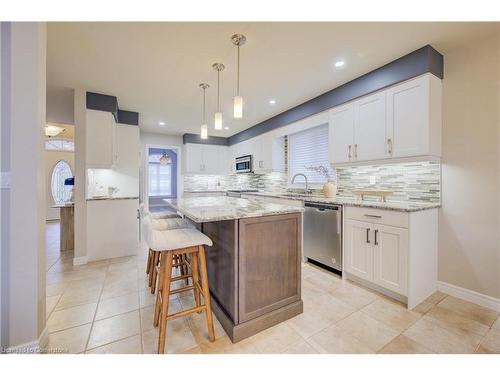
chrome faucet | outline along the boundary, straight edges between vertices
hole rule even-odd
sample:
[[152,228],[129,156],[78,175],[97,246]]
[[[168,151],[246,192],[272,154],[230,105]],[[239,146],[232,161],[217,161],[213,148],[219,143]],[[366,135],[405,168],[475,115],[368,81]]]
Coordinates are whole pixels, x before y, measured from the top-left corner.
[[305,189],[304,193],[306,196],[309,192],[308,185],[308,180],[306,175],[302,173],[297,173],[292,177],[291,184],[293,184],[297,176],[303,176],[305,180]]

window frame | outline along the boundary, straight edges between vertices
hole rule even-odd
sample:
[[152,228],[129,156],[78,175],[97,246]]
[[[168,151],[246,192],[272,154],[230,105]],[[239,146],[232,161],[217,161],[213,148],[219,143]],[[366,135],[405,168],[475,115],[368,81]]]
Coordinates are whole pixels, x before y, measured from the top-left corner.
[[64,204],[66,201],[60,203],[56,202],[55,198],[54,197],[54,192],[52,187],[53,185],[53,180],[54,172],[58,164],[62,162],[66,164],[69,168],[70,174],[71,172],[71,177],[74,177],[74,173],[71,166],[69,162],[63,159],[58,159],[53,165],[51,169],[50,174],[49,189],[52,202],[55,205]]
[[[298,130],[292,133],[287,134],[287,172],[287,189],[304,189],[306,185],[305,181],[302,177],[298,177],[299,181],[292,184],[291,181],[293,176],[290,163],[291,165],[292,154],[290,144],[291,146],[291,137],[296,134],[302,132],[309,131],[315,128],[322,126],[326,126],[328,130],[329,124],[328,120],[327,122],[322,122],[306,127],[308,128]],[[314,183],[308,182],[308,189],[319,189],[323,187],[328,181],[326,178],[325,181],[320,183]],[[327,140],[328,144],[327,149],[327,166],[331,172],[332,168],[329,162],[329,140]]]
[[[45,151],[50,152],[65,152],[74,153],[75,151],[75,142],[73,139],[58,137],[51,137],[49,138],[45,138],[45,142],[44,147],[45,145]],[[64,141],[73,143],[73,150],[57,149],[47,149],[47,142],[49,142],[50,141]]]
[[[147,192],[149,197],[157,198],[166,197],[171,197],[173,193],[173,188],[172,184],[173,176],[172,177],[173,172],[173,168],[172,164],[168,164],[170,165],[170,178],[171,182],[170,187],[170,194],[151,194],[151,175],[150,170],[151,164],[157,164],[160,166],[162,165],[158,162],[150,162],[148,158],[148,164],[147,162],[148,168],[148,192]],[[159,182],[159,179],[156,180]]]

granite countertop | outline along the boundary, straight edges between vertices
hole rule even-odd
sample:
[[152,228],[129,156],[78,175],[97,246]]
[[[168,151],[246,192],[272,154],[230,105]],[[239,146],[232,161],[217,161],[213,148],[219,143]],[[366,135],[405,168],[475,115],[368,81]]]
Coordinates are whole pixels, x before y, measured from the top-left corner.
[[356,198],[345,198],[343,197],[329,198],[311,195],[307,196],[299,194],[284,194],[277,192],[270,192],[260,191],[258,192],[249,192],[244,194],[248,195],[263,196],[280,198],[285,199],[300,200],[305,202],[331,204],[336,204],[344,206],[362,207],[392,210],[406,212],[412,212],[435,208],[440,208],[440,203],[418,202],[404,202],[390,201],[386,202],[361,200]]
[[294,213],[299,213],[305,210],[300,207],[271,203],[257,200],[253,200],[223,196],[215,197],[199,197],[176,199],[165,199],[164,201],[183,215],[197,223],[239,219],[243,218],[267,216]]
[[184,193],[223,193],[227,192],[227,189],[207,189],[203,190],[184,190]]
[[114,197],[105,196],[103,197],[94,197],[86,198],[86,201],[90,201],[105,200],[120,200],[135,199],[139,199],[139,197],[137,196],[132,196]]

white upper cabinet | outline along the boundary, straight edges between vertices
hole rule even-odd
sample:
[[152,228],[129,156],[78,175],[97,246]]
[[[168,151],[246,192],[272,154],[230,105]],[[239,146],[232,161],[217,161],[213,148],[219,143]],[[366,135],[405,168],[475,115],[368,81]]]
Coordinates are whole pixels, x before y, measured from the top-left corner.
[[387,133],[388,151],[392,157],[424,156],[426,155],[441,156],[441,81],[432,75],[426,75],[392,87],[387,90]]
[[109,169],[115,166],[117,157],[116,148],[116,126],[113,114],[109,112],[94,110],[86,110],[86,156],[87,168],[100,169]]
[[368,96],[354,102],[354,110],[355,114],[354,127],[354,136],[353,159],[357,161],[362,161],[380,159],[386,157],[386,97],[384,92],[380,92],[373,95]]
[[255,173],[264,173],[269,172],[273,170],[273,140],[272,133],[265,133],[261,135],[253,138],[253,165]]
[[140,131],[139,126],[123,124],[116,124],[116,157],[115,162],[117,167],[121,169],[126,169],[128,174],[139,174],[140,162]]
[[230,166],[228,162],[228,153],[227,146],[223,146],[199,144],[195,144],[187,143],[184,148],[185,152],[184,163],[184,169],[185,173],[198,174],[228,174],[230,171]]
[[256,173],[268,173],[274,171],[284,171],[284,137],[276,138],[274,132],[269,132],[233,145],[229,147],[228,154],[230,158],[230,173],[235,173],[235,159],[238,157],[250,155],[252,156],[253,164],[253,171]]
[[356,162],[372,161],[395,158],[419,157],[426,156],[441,157],[441,80],[431,74],[426,74],[330,110],[330,162],[335,165]]
[[354,107],[353,103],[349,103],[349,104],[337,107],[331,110],[329,116],[329,143],[330,163],[345,163],[353,160],[354,130]]

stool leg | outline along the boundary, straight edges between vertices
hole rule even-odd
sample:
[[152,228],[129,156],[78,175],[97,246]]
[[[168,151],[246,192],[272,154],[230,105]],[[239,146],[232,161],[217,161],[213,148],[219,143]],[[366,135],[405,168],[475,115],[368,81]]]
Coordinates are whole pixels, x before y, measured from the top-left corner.
[[[198,284],[199,286],[199,271],[198,258],[197,253],[191,253],[190,257],[191,265],[191,270],[193,282],[194,289],[193,289],[196,306],[197,307],[201,306],[200,297],[200,292],[197,287]],[[201,311],[197,312],[201,314]]]
[[[182,268],[183,270],[183,276],[188,274],[188,267],[186,263],[187,261],[187,256],[188,255],[184,254],[180,256],[183,262]],[[189,278],[186,278],[185,280],[185,284],[188,285],[189,285]]]
[[156,327],[159,325],[160,312],[161,308],[161,295],[162,291],[164,288],[163,282],[165,270],[165,265],[164,267],[161,263],[163,259],[160,253],[160,271],[158,283],[155,307],[153,321],[153,326]]
[[207,324],[210,342],[215,340],[213,320],[211,305],[210,293],[208,283],[208,278],[206,266],[206,260],[204,246],[199,246],[198,257],[199,255],[199,267],[201,276],[202,288],[204,300],[206,306]]
[[146,268],[146,274],[148,275],[150,273],[151,265],[151,256],[152,252],[151,249],[149,249],[148,254],[148,256]]
[[170,284],[172,269],[172,252],[167,251],[165,255],[165,261],[162,260],[160,267],[163,268],[162,288],[161,293],[162,299],[160,315],[159,340],[158,341],[158,353],[163,355],[165,348],[168,310],[170,290]]
[[158,265],[160,252],[156,251],[155,250],[153,258],[153,262],[150,275],[150,280],[151,294],[155,294],[156,288],[157,276],[156,265]]

